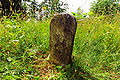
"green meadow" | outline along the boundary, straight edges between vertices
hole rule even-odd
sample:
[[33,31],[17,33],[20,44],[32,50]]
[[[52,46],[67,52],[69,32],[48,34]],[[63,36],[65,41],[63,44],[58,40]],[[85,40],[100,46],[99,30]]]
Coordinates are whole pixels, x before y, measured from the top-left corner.
[[[120,15],[117,15],[113,16],[109,16],[91,17],[85,18],[81,20],[77,20],[77,29],[74,42],[74,46],[72,55],[73,65],[74,69],[71,69],[70,65],[67,66],[63,68],[62,66],[48,63],[49,62],[44,62],[46,59],[49,53],[49,39],[50,25],[50,21],[49,19],[45,21],[36,21],[35,19],[31,19],[27,21],[19,20],[14,20],[4,19],[4,21],[0,22],[0,79],[5,80],[58,80],[119,80],[120,78]],[[73,74],[71,71],[74,70]]]

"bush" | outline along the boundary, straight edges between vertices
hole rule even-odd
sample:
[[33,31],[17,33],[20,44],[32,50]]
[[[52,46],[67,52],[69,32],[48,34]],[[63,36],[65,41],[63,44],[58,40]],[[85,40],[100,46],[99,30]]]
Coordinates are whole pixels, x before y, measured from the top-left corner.
[[120,10],[119,6],[120,8],[119,3],[119,2],[115,0],[97,0],[97,2],[94,1],[91,6],[90,11],[94,13],[96,15],[105,15],[116,14],[118,10],[119,12]]

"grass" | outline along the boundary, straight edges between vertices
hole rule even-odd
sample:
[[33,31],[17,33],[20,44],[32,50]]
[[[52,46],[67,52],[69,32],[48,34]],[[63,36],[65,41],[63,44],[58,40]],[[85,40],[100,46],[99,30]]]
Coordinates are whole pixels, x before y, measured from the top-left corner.
[[[33,65],[31,63],[37,58],[41,57],[42,56],[38,56],[37,57],[38,53],[42,53],[42,54],[46,53],[46,55],[49,48],[49,29],[48,25],[50,25],[46,22],[39,22],[35,23],[34,21],[26,22],[19,22],[15,20],[5,20],[0,26],[1,30],[0,28],[1,35],[0,33],[0,70],[0,78],[3,79],[12,79],[23,78],[21,77],[25,74],[23,73],[34,71],[31,66]],[[40,24],[37,24],[38,23]]]
[[[71,69],[69,65],[64,68],[62,66],[58,66],[47,62],[45,60],[49,53],[49,26],[50,20],[42,22],[43,21],[28,20],[30,21],[12,20],[6,19],[2,22],[0,24],[0,79],[4,80],[8,79],[9,80],[19,80],[32,79],[36,80],[47,79],[57,79],[66,80],[66,79],[70,80],[77,79],[75,80],[82,79],[87,79],[91,80],[95,79],[102,80],[107,80],[111,79],[115,80],[120,79],[120,35],[120,22],[119,24],[120,19],[120,15],[116,15],[112,19],[111,16],[107,17],[87,18],[83,19],[85,20],[77,21],[78,24],[75,39],[73,53],[73,65],[74,69]],[[71,70],[73,70],[76,72],[71,73]]]
[[97,18],[91,18],[83,20],[78,22],[78,28],[75,40],[74,51],[73,51],[75,55],[77,60],[78,60],[78,65],[80,65],[84,70],[88,72],[93,76],[98,79],[113,79],[120,78],[120,44],[120,32],[119,19],[120,15],[119,17],[118,15],[113,18],[105,17],[101,19]]

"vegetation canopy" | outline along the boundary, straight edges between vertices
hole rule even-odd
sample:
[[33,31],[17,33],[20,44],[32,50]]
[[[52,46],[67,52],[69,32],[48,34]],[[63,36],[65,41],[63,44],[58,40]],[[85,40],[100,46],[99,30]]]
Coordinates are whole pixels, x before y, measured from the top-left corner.
[[[65,3],[59,0],[45,0],[40,3],[39,3],[35,0],[1,0],[0,2],[1,12],[0,17],[7,16],[8,18],[12,18],[12,16],[17,16],[16,15],[16,13],[21,15],[18,17],[25,18],[26,16],[32,18],[30,17],[39,19],[41,20],[43,17],[49,18],[53,16],[53,14],[65,12],[63,11],[66,11],[68,5]],[[17,17],[13,17],[15,18]]]
[[96,0],[98,1],[94,1],[91,6],[90,11],[94,13],[96,15],[104,15],[117,14],[117,11],[120,11],[120,5],[119,0]]

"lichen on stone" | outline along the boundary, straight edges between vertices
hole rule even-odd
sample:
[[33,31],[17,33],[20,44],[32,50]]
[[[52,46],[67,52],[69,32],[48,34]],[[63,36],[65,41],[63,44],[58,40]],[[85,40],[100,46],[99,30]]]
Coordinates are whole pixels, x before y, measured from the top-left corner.
[[72,60],[71,59],[72,52],[74,39],[76,31],[76,29],[77,25],[76,20],[72,15],[68,14],[60,14],[55,16],[51,19],[50,26],[50,53],[49,57],[50,55],[50,60],[55,63],[58,64],[58,63],[63,64],[67,64],[71,63]]

